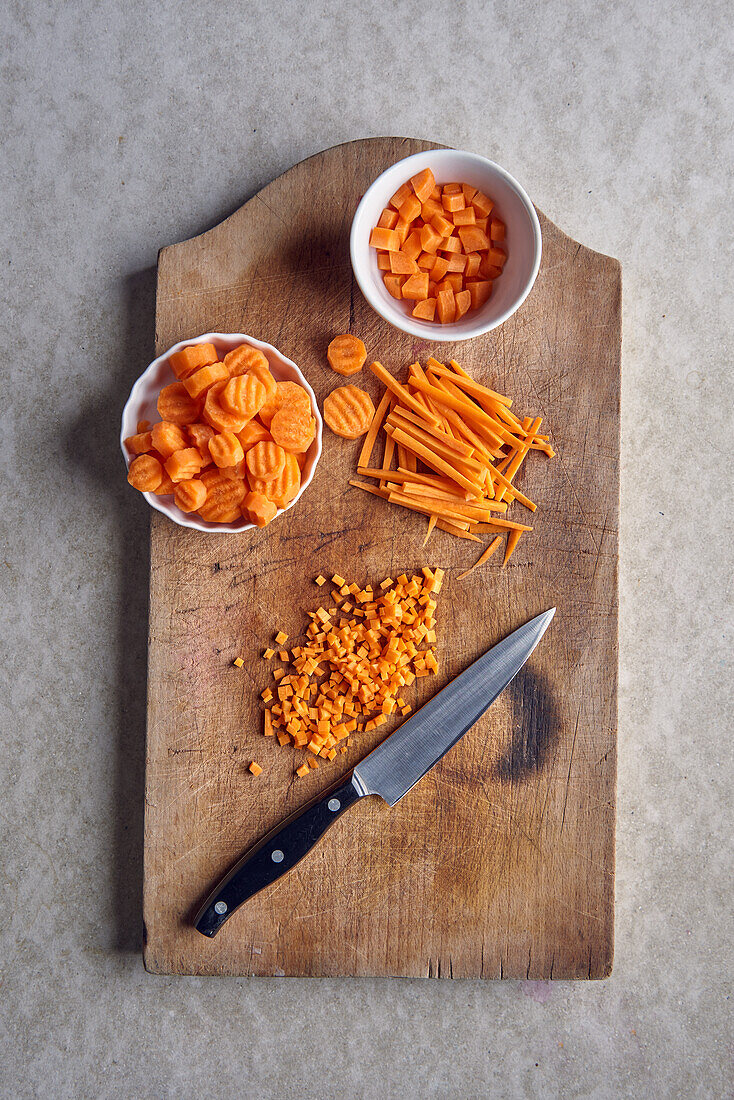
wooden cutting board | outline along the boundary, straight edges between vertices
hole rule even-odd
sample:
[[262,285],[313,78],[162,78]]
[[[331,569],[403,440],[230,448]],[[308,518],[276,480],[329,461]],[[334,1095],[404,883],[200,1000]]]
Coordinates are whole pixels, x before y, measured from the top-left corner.
[[[617,698],[617,594],[621,276],[619,263],[573,242],[541,214],[543,261],[535,287],[523,307],[498,330],[466,343],[435,346],[401,333],[385,324],[364,301],[351,275],[347,234],[360,195],[381,171],[402,157],[435,146],[415,139],[361,140],[327,150],[292,168],[209,233],[162,250],[158,269],[156,355],[177,341],[208,331],[245,332],[272,343],[300,365],[321,401],[339,381],[326,366],[325,347],[335,334],[354,331],[389,368],[401,371],[418,356],[456,357],[474,376],[513,396],[517,412],[542,415],[559,456],[551,461],[538,454],[525,464],[522,487],[539,505],[533,528],[504,570],[497,559],[461,582],[456,575],[476,559],[477,546],[437,532],[423,552],[424,520],[348,487],[359,445],[324,433],[324,452],[312,484],[300,502],[267,529],[238,535],[205,535],[180,528],[155,512],[151,517],[151,574],[144,888],[145,966],[155,973],[298,975],[393,975],[468,978],[600,978],[612,966]],[[448,569],[438,608],[440,676],[415,683],[409,701],[422,702],[501,637],[551,605],[559,608],[552,626],[523,671],[472,731],[392,810],[377,798],[364,799],[345,815],[296,869],[245,905],[211,941],[190,926],[192,911],[231,863],[260,836],[346,772],[385,734],[383,726],[304,780],[294,778],[294,752],[262,738],[259,693],[270,678],[260,653],[279,627],[295,638],[321,595],[311,578],[338,572],[364,583],[428,564]],[[377,382],[366,370],[356,381],[376,395]],[[245,769],[254,756],[265,768],[257,780]],[[242,671],[231,666],[237,654],[246,660]]]

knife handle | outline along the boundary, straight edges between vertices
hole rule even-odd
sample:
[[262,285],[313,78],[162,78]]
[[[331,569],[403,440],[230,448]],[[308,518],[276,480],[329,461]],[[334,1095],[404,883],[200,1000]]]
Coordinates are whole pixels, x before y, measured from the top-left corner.
[[362,796],[353,785],[351,774],[343,785],[308,805],[274,829],[237,862],[206,900],[194,919],[194,927],[205,936],[213,937],[226,922],[235,910],[256,893],[273,883],[298,863],[313,847],[324,833],[342,813]]

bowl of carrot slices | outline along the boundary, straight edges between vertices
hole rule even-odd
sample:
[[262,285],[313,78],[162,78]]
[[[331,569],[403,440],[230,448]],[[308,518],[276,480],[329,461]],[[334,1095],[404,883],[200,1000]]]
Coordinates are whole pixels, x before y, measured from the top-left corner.
[[498,327],[518,309],[532,289],[540,265],[542,242],[539,221],[533,204],[520,184],[502,167],[479,155],[451,149],[422,152],[397,162],[380,175],[363,195],[353,219],[350,241],[351,262],[360,290],[376,312],[395,327],[420,338],[442,341],[467,340]]
[[120,443],[128,469],[128,482],[145,496],[149,504],[181,526],[201,531],[226,533],[264,527],[296,502],[312,480],[321,452],[322,421],[314,393],[297,365],[272,346],[243,333],[210,333],[178,343],[154,360],[137,380],[123,411]]

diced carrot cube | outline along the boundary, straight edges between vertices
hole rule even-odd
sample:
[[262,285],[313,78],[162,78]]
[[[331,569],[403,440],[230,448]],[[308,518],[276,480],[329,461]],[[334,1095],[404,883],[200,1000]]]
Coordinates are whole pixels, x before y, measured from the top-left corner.
[[443,185],[443,194],[456,194],[462,192],[462,185],[456,182],[446,183],[448,184]]
[[492,265],[501,269],[506,261],[507,257],[505,250],[497,247],[490,247],[488,251],[488,260]]
[[458,236],[451,235],[442,239],[438,247],[443,252],[453,253],[462,251],[462,243]]
[[491,295],[492,287],[491,281],[483,281],[479,280],[466,285],[471,295],[471,308],[476,309],[485,303]]
[[428,293],[428,272],[423,272],[410,276],[405,282],[402,287],[402,297],[405,299],[418,300],[422,300],[426,298]]
[[252,761],[249,766],[249,770],[253,775],[257,776],[261,774],[263,770],[261,766],[254,761]]
[[447,270],[450,272],[463,272],[465,269],[467,261],[466,255],[459,253],[455,253],[450,255],[447,262],[448,266]]
[[390,205],[399,210],[404,201],[411,195],[412,191],[410,184],[406,182],[402,185],[390,199]]
[[384,208],[377,224],[378,228],[394,229],[399,216],[396,210]]
[[439,185],[435,185],[431,193],[430,198],[440,202],[441,196],[441,189]]
[[502,269],[491,265],[487,266],[486,278],[492,280],[493,280],[499,277],[502,273]]
[[436,302],[434,298],[429,297],[425,299],[417,302],[412,312],[412,316],[417,318],[426,320],[432,322],[435,316]]
[[462,186],[462,190],[466,202],[471,204],[471,201],[477,192],[477,188],[465,183]]
[[505,224],[500,218],[491,218],[490,225],[490,239],[493,241],[503,241],[505,238]]
[[489,217],[477,217],[475,223],[478,228],[480,228],[483,232],[488,233],[488,229],[490,221]]
[[460,226],[457,231],[465,252],[479,251],[488,249],[490,246],[490,242],[485,232],[476,226]]
[[450,236],[453,231],[453,223],[449,221],[441,214],[436,214],[431,220],[430,224],[442,238]]
[[463,275],[458,272],[448,272],[444,278],[443,283],[449,285],[455,293],[456,293],[464,288],[464,284]]
[[378,252],[377,263],[379,270],[388,271],[390,270],[390,253],[383,251]]
[[456,308],[455,319],[457,321],[471,308],[471,294],[469,290],[460,290],[455,296],[455,304]]
[[422,252],[417,259],[417,266],[422,270],[431,271],[436,259],[436,253]]
[[467,278],[476,276],[479,273],[482,256],[477,252],[467,253],[466,260],[466,265],[464,273]]
[[445,210],[452,213],[465,209],[465,201],[463,192],[455,193],[444,193],[442,196],[442,204]]
[[435,179],[430,168],[426,168],[412,177],[410,181],[416,196],[421,203],[426,201],[431,195],[435,187]]
[[307,763],[305,763],[296,769],[296,773],[299,777],[303,777],[309,774],[310,770]]
[[491,199],[480,191],[476,191],[471,200],[471,204],[479,217],[487,217],[493,208],[494,204]]
[[430,199],[423,203],[421,215],[425,223],[429,223],[434,216],[438,215],[443,216],[444,212],[443,206],[440,200]]
[[440,282],[448,270],[449,259],[443,256],[437,256],[430,273],[431,279],[436,282]]
[[414,229],[410,233],[404,242],[401,251],[411,258],[415,260],[422,250],[420,232]]
[[423,251],[435,253],[442,240],[441,235],[430,225],[426,225],[420,230],[421,238],[421,243]]
[[455,318],[455,299],[453,290],[447,289],[439,292],[437,299],[437,306],[438,320],[443,324],[452,323]]
[[435,298],[437,293],[437,283],[431,280],[429,275],[428,298]]
[[453,222],[456,227],[470,225],[474,225],[476,221],[476,215],[473,207],[469,206],[469,207],[458,210],[453,214]]
[[385,274],[383,280],[387,290],[394,298],[401,299],[402,297],[402,287],[405,277],[403,276],[391,274]]
[[390,265],[392,274],[405,275],[410,275],[417,273],[417,265],[415,261],[401,251],[390,253]]
[[394,232],[397,232],[399,243],[401,248],[411,229],[411,222],[407,219],[400,216],[396,225]]
[[399,209],[400,216],[410,222],[416,219],[421,213],[421,203],[415,194],[409,194],[401,205]]
[[288,634],[282,631],[278,631],[275,636],[275,640],[278,645],[283,645],[288,639]]
[[369,244],[373,247],[390,251],[398,251],[401,244],[398,233],[394,230],[376,227],[371,230]]

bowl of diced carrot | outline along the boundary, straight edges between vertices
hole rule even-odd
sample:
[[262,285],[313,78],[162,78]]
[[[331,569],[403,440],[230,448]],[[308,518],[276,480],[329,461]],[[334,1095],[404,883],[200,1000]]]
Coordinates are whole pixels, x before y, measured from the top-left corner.
[[456,341],[469,339],[498,327],[518,309],[532,289],[540,264],[542,245],[540,225],[534,206],[521,185],[503,168],[482,156],[452,149],[440,149],[413,155],[392,165],[375,180],[360,201],[352,223],[350,245],[352,268],[362,293],[376,312],[396,328],[427,340]]
[[314,393],[297,365],[272,346],[243,333],[209,333],[177,343],[153,361],[136,382],[123,411],[120,439],[130,484],[144,494],[149,504],[181,526],[207,532],[230,533],[264,526],[295,504],[312,480],[321,452],[322,420]]

